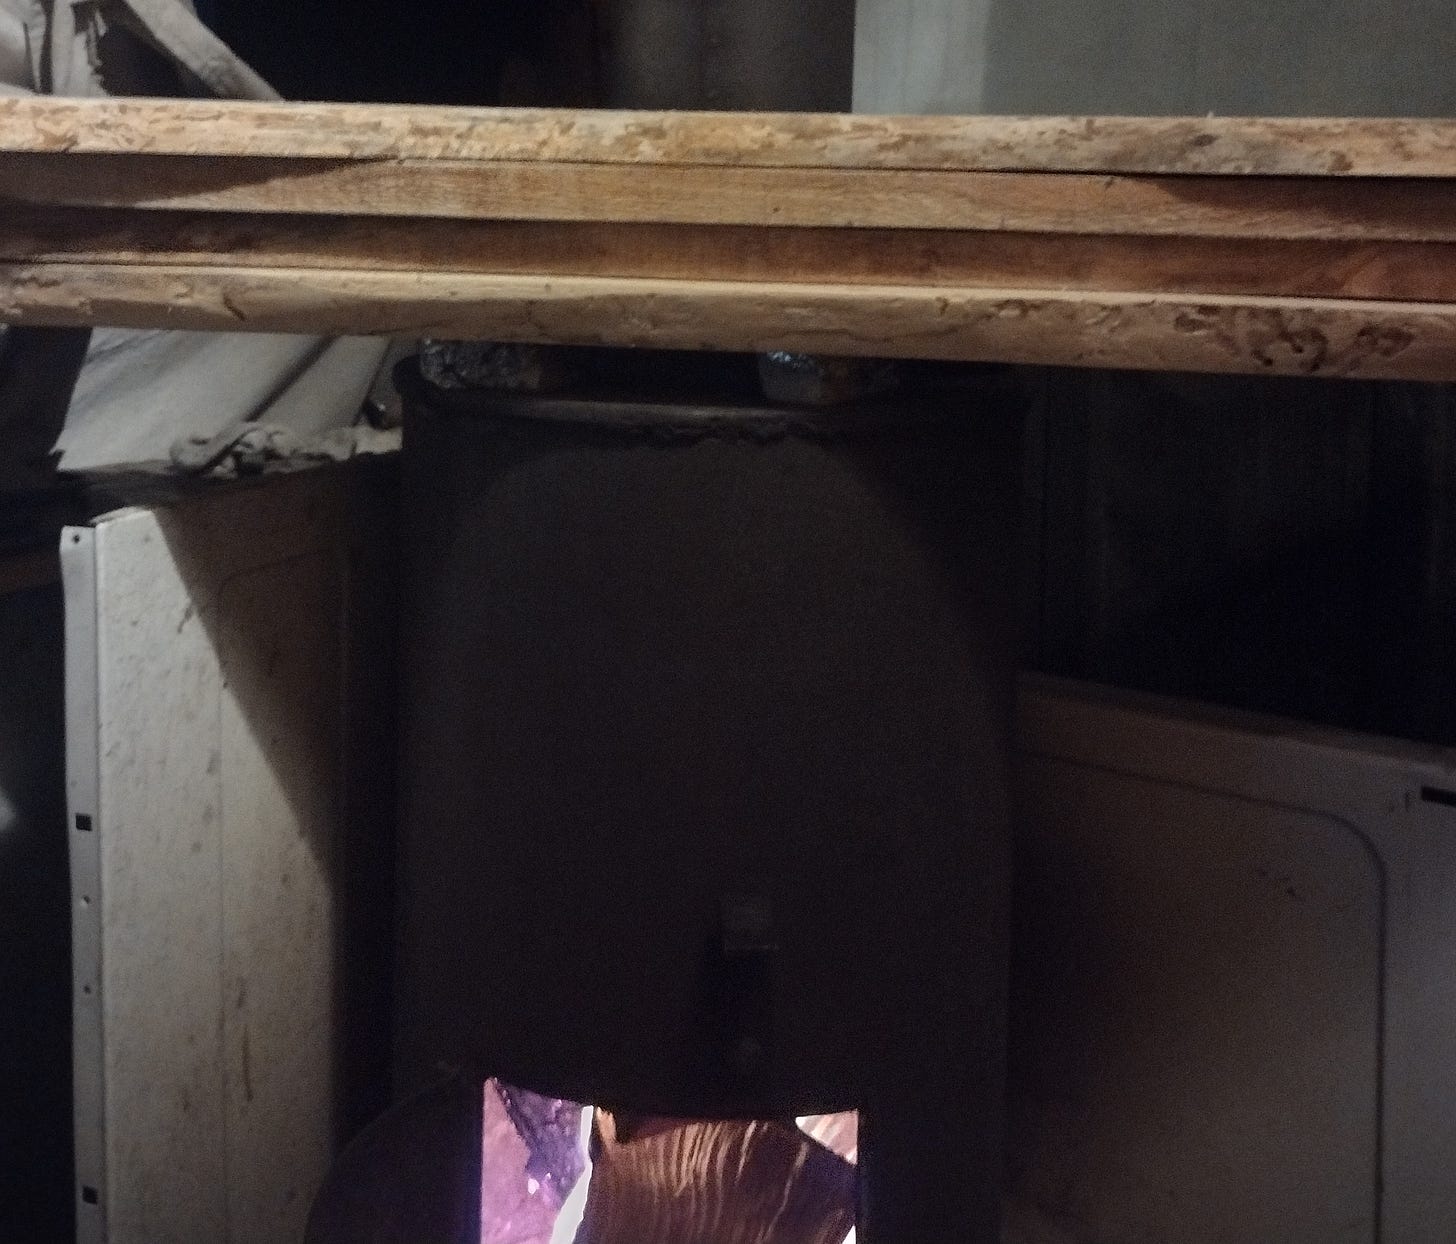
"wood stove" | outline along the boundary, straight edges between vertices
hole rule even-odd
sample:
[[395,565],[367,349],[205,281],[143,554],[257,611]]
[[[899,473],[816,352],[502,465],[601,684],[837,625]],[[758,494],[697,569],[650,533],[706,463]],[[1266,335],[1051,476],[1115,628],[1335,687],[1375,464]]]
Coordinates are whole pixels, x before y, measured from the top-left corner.
[[991,381],[945,393],[816,409],[638,395],[447,392],[406,364],[407,664],[397,1069],[401,1089],[426,1086],[446,1068],[475,1086],[488,1077],[633,1119],[784,1120],[836,1111],[863,1112],[857,1232],[864,1244],[921,1239],[995,1240],[999,1227],[1008,834],[1007,796],[1019,435],[1007,393]]

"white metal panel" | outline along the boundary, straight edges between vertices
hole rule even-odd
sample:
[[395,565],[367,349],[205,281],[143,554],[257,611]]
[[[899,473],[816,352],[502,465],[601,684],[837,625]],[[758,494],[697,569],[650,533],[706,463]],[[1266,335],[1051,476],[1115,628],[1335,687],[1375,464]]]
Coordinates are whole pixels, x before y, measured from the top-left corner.
[[100,855],[94,828],[98,810],[99,756],[95,535],[89,528],[64,531],[61,558],[65,603],[66,760],[72,923],[73,1014],[72,1037],[75,1132],[76,1230],[78,1244],[100,1244],[105,1238],[105,1207],[100,1194],[105,1185],[105,1115],[102,1020],[97,989],[101,978]]
[[325,473],[209,493],[168,507],[122,511],[67,534],[72,812],[91,816],[92,829],[73,836],[96,856],[89,897],[100,918],[89,928],[101,970],[93,986],[78,937],[77,1081],[99,1072],[98,1091],[78,1098],[78,1148],[94,1156],[85,1177],[98,1192],[85,1239],[121,1244],[279,1241],[297,1238],[332,1154],[336,1111],[337,981],[335,843],[339,829],[344,497],[337,478]]
[[238,576],[224,584],[219,601],[219,643],[225,688],[220,718],[223,927],[227,1064],[229,1244],[268,1244],[296,1237],[331,1154],[337,903],[334,884],[337,816],[339,592],[327,554],[315,553]]
[[221,685],[207,621],[212,592],[177,568],[157,512],[133,511],[100,522],[95,529],[99,764],[95,834],[100,863],[101,974],[106,1180],[103,1190],[108,1241],[226,1239],[226,1124],[219,999],[222,936],[221,838],[218,821],[220,757],[217,734]]
[[1023,686],[1023,961],[1013,1044],[1013,1241],[1111,1240],[1209,1244],[1450,1243],[1456,1225],[1456,918],[1456,754],[1039,679]]

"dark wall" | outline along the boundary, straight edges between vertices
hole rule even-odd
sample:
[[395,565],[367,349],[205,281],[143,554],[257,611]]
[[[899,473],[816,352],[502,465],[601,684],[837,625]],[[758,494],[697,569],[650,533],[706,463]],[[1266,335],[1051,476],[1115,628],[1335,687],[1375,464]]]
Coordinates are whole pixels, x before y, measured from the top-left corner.
[[506,93],[516,103],[586,103],[591,90],[591,21],[588,0],[417,0],[408,4],[386,4],[373,0],[347,4],[342,0],[212,0],[214,29],[286,96],[294,99],[455,104],[494,104]]
[[778,0],[720,0],[708,6],[669,0],[426,0],[406,5],[336,0],[211,0],[212,19],[218,32],[288,98],[457,104],[806,109],[849,109],[851,98],[855,0],[806,0],[789,6]]
[[1030,450],[1036,549],[1032,662],[1048,672],[1426,741],[1456,744],[1456,503],[1456,435],[1451,430],[1453,391],[1439,386],[1065,371],[1036,374],[1031,383],[1039,440]]
[[406,5],[385,5],[374,0],[351,4],[330,0],[297,3],[292,0],[210,0],[211,22],[219,34],[289,99],[485,103],[494,102],[503,50],[521,40],[517,28],[527,23],[528,6],[502,3],[469,4],[424,0]]
[[848,111],[852,104],[855,18],[855,0],[724,0],[710,4],[693,4],[675,0],[610,0],[600,6],[598,23],[602,102],[628,108],[714,108],[748,110]]
[[44,1244],[72,1238],[72,1175],[70,978],[70,909],[65,812],[62,604],[58,585],[0,595],[0,1240]]

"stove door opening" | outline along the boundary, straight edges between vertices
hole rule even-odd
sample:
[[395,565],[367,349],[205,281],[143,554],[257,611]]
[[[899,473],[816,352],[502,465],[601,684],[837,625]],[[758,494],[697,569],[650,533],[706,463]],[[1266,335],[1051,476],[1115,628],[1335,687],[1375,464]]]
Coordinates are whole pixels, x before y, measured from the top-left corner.
[[857,1195],[858,1119],[854,1112],[777,1120],[694,1120],[635,1115],[549,1098],[493,1080],[486,1083],[483,1098],[479,1244],[789,1244],[853,1244]]

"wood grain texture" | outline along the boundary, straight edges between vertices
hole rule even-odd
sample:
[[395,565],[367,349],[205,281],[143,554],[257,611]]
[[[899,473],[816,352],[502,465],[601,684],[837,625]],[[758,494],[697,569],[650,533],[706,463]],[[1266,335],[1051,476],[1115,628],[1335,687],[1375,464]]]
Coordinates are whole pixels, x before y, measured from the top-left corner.
[[1456,288],[1456,122],[884,117],[829,115],[579,112],[117,100],[0,102],[0,322],[345,333],[414,333],[621,346],[721,349],[791,348],[827,353],[1106,366],[1432,379],[1452,377],[1448,307]]
[[629,223],[1028,232],[1055,234],[1418,241],[1456,241],[1456,181],[1311,178],[1145,177],[937,170],[725,167],[706,163],[687,165],[455,160],[354,161],[305,158],[232,159],[72,154],[59,156],[0,151],[0,201],[14,205],[286,215]]
[[800,1134],[791,1123],[724,1121],[711,1122],[663,1121],[628,1140],[615,1132],[611,1114],[598,1112],[594,1162],[584,1216],[576,1239],[583,1244],[640,1244],[644,1241],[692,1241],[696,1244],[841,1244],[855,1223],[855,1174],[852,1165]]
[[218,267],[98,265],[0,266],[0,320],[55,326],[91,323],[233,331],[342,332],[630,347],[754,351],[783,349],[822,354],[1333,377],[1456,380],[1456,306],[1404,302],[897,286],[761,284],[725,282]]
[[796,283],[906,285],[1320,297],[1456,302],[1456,244],[1226,238],[1187,239],[1157,236],[1038,235],[1019,232],[930,230],[857,230],[849,237],[837,229],[582,223],[563,225],[537,221],[463,221],[344,217],[259,217],[241,213],[130,213],[116,209],[17,208],[0,217],[0,262],[274,268],[351,269],[385,272],[648,278],[773,283],[792,278]]
[[791,168],[795,167],[1271,176],[1446,177],[1456,173],[1456,121],[1268,118],[892,117],[837,114],[674,113],[197,101],[0,99],[0,151],[271,157],[331,160],[444,160]]

